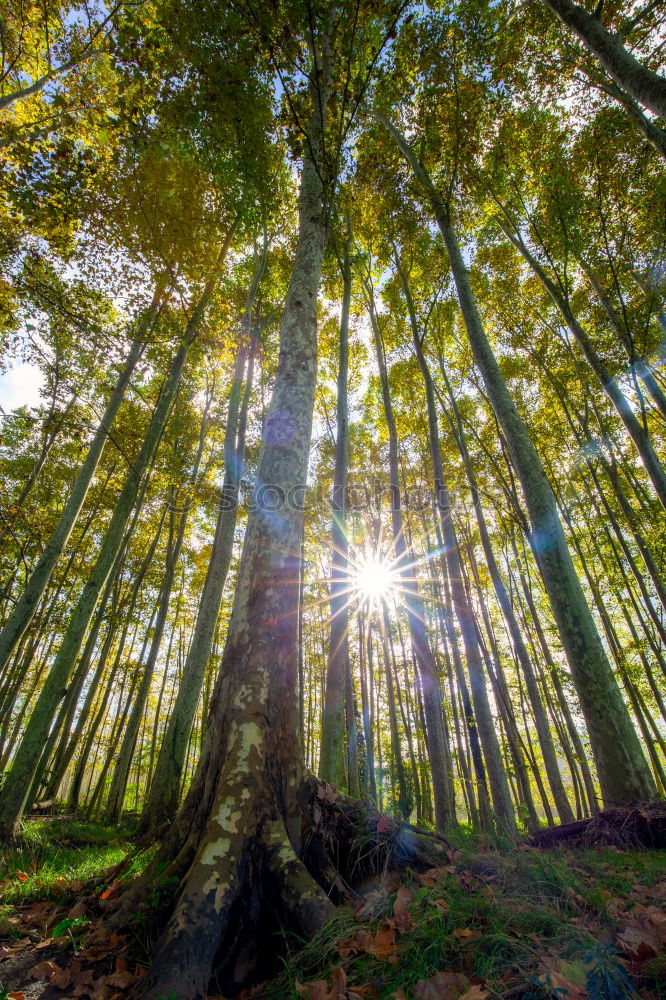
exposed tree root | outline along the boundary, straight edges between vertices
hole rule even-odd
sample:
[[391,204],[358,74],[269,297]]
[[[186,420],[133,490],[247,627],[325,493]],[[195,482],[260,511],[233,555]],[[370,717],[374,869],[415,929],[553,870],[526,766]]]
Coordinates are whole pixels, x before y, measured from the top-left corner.
[[[311,938],[338,904],[356,898],[358,885],[371,878],[408,867],[422,871],[441,862],[449,845],[443,837],[423,832],[380,814],[372,804],[340,795],[333,787],[308,776],[296,795],[300,806],[301,827],[295,848],[279,811],[260,809],[259,787],[245,786],[249,792],[232,814],[239,836],[229,837],[229,822],[223,823],[217,840],[208,832],[195,852],[184,846],[168,865],[164,847],[148,871],[120,897],[116,911],[108,916],[115,930],[137,918],[148,919],[162,931],[148,976],[140,983],[139,994],[142,998],[168,997],[170,989],[181,1000],[204,996],[209,992],[231,995],[278,972],[279,934]],[[216,802],[213,817],[222,815],[225,802]]]
[[626,807],[608,808],[589,818],[541,830],[531,836],[530,841],[533,845],[541,847],[556,846],[563,843],[573,846],[612,846],[625,850],[639,847],[652,848],[666,848],[666,802],[658,800]]

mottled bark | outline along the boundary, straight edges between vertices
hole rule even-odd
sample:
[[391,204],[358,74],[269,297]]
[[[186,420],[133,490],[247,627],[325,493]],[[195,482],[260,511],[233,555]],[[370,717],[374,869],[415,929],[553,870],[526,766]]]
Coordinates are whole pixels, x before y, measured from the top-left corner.
[[[281,898],[299,932],[308,934],[329,914],[332,905],[325,894],[305,872],[300,854],[303,773],[298,720],[298,604],[302,508],[311,433],[317,363],[316,309],[322,259],[327,239],[327,215],[320,159],[330,87],[330,42],[324,36],[319,54],[319,72],[311,84],[313,109],[304,156],[299,199],[299,232],[294,263],[281,321],[279,362],[257,465],[255,503],[249,514],[231,618],[218,681],[213,694],[201,762],[190,792],[166,840],[162,857],[175,859],[165,873],[184,875],[172,915],[154,951],[152,965],[141,985],[142,996],[153,998],[172,992],[182,1000],[206,996],[214,961],[227,934],[233,934],[235,906],[250,893],[258,906],[268,897],[273,905]],[[285,500],[278,510],[271,510],[266,489]],[[280,887],[271,897],[269,884]]]

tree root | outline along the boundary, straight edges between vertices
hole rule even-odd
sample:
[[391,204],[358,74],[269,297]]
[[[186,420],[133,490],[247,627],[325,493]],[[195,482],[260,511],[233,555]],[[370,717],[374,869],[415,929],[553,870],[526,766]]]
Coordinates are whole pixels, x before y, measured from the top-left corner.
[[657,800],[633,806],[610,808],[601,811],[593,817],[541,830],[533,834],[529,842],[537,847],[549,847],[564,844],[575,846],[612,846],[620,849],[645,848],[662,848],[666,846],[666,802]]
[[355,886],[395,870],[423,870],[441,863],[449,844],[445,839],[381,815],[372,803],[345,797],[329,785],[309,775],[302,783],[297,796],[301,816],[300,843],[293,845],[283,817],[274,806],[267,810],[259,783],[245,782],[243,795],[228,782],[221,784],[226,794],[216,800],[207,829],[195,851],[189,839],[169,863],[163,849],[146,872],[119,897],[117,908],[108,918],[114,929],[131,924],[137,915],[162,929],[148,974],[139,984],[137,997],[153,1000],[172,991],[180,1000],[193,1000],[210,992],[232,995],[279,972],[275,934],[311,938],[339,904],[359,898]]

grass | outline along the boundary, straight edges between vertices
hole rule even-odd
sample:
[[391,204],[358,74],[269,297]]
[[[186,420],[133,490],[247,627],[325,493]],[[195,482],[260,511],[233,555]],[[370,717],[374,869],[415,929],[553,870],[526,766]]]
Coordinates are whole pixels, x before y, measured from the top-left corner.
[[0,903],[12,907],[48,900],[58,901],[76,894],[82,884],[102,877],[106,871],[118,865],[131,847],[131,830],[72,819],[49,818],[29,821],[17,846],[0,850]]
[[[412,997],[418,982],[446,969],[462,973],[472,983],[483,983],[491,998],[510,994],[544,1000],[550,993],[536,977],[543,972],[543,957],[555,956],[563,968],[583,984],[595,968],[597,981],[608,969],[615,985],[600,989],[589,979],[590,995],[600,1000],[623,1000],[636,995],[614,947],[615,922],[608,912],[609,899],[628,898],[637,884],[649,891],[666,873],[666,852],[623,852],[599,850],[488,850],[480,852],[467,837],[453,871],[442,876],[435,886],[424,886],[408,873],[401,881],[415,892],[409,911],[414,927],[397,937],[396,964],[364,954],[341,958],[338,945],[362,927],[377,931],[381,920],[359,923],[349,909],[339,910],[314,941],[290,957],[281,975],[268,987],[271,1000],[296,1000],[298,983],[330,978],[330,966],[341,965],[348,974],[348,990],[357,990],[365,997],[392,998],[397,989]],[[647,991],[639,996],[666,997],[666,969],[658,957],[640,972],[636,986]],[[442,899],[448,908],[443,913],[434,903]],[[463,933],[471,931],[468,944]],[[389,911],[395,895],[388,898]]]
[[[544,959],[557,962],[557,968],[587,987],[591,1000],[666,1000],[666,959],[662,956],[629,965],[633,985],[615,947],[617,931],[624,926],[625,906],[630,910],[638,900],[651,902],[650,892],[666,874],[666,851],[621,851],[610,849],[544,849],[516,848],[463,832],[457,835],[454,859],[440,858],[437,863],[443,867],[434,884],[425,885],[409,868],[396,877],[391,890],[374,895],[373,915],[360,921],[349,907],[339,907],[319,934],[309,942],[283,937],[275,947],[286,952],[283,971],[267,988],[269,1000],[297,1000],[299,984],[331,978],[331,966],[342,965],[348,976],[348,989],[368,1000],[395,1000],[399,990],[410,1000],[419,995],[417,984],[439,972],[452,971],[463,975],[469,984],[483,984],[490,1000],[505,996],[517,1000],[565,1000],[564,996],[543,986]],[[132,848],[133,830],[64,818],[29,821],[19,846],[0,853],[0,937],[11,938],[24,933],[12,918],[15,908],[45,901],[66,905],[78,895],[102,893],[113,869]],[[358,951],[340,955],[340,943],[354,939],[360,929],[374,936],[391,915],[398,881],[414,892],[408,911],[413,925],[396,936],[397,950],[382,958]],[[148,958],[154,944],[150,920],[133,928],[139,946]],[[150,856],[144,853],[123,877],[134,878]],[[363,884],[364,894],[382,886]]]

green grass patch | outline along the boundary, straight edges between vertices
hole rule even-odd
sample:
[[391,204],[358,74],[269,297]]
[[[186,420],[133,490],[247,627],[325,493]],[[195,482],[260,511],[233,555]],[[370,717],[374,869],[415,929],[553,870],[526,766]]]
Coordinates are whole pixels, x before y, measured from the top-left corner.
[[[613,949],[613,922],[606,913],[609,896],[629,899],[636,886],[653,887],[666,871],[666,852],[637,851],[493,849],[487,841],[475,847],[471,838],[463,837],[455,871],[444,875],[435,886],[425,887],[407,872],[402,883],[415,890],[409,912],[414,926],[396,937],[398,948],[393,962],[363,953],[340,956],[340,943],[353,937],[360,928],[376,933],[381,927],[382,912],[375,913],[378,919],[360,922],[348,908],[339,909],[317,937],[287,959],[283,973],[267,988],[272,1000],[292,1000],[297,996],[296,983],[330,978],[331,965],[342,965],[348,976],[348,987],[388,1000],[398,988],[411,997],[419,980],[449,969],[463,974],[471,983],[482,980],[493,996],[507,992],[508,985],[523,984],[526,995],[545,996],[535,977],[543,972],[542,959],[554,956],[579,975],[605,961],[614,973],[623,974]],[[646,965],[646,983],[653,990],[658,980]],[[618,989],[614,1000],[632,996]],[[390,914],[394,896],[388,896],[387,909]],[[610,941],[608,952],[599,935]]]
[[0,852],[0,902],[14,906],[47,900],[59,900],[81,892],[81,885],[102,877],[106,871],[118,865],[132,847],[129,830],[76,820],[56,819],[31,820],[27,822],[20,841],[15,847],[5,848]]

